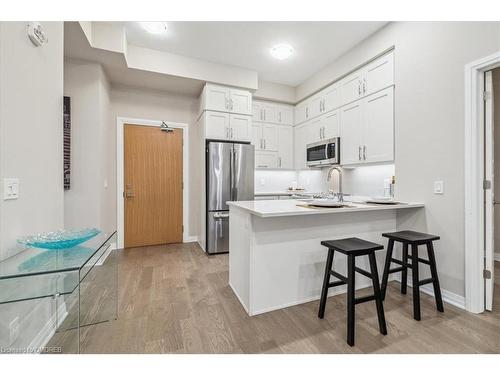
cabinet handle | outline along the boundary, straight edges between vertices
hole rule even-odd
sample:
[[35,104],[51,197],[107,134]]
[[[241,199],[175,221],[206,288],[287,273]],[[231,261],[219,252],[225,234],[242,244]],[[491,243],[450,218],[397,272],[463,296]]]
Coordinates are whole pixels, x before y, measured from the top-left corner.
[[361,155],[361,146],[359,146],[358,149],[358,159],[361,160],[362,160]]
[[366,91],[366,79],[363,79],[363,92],[365,95]]
[[306,107],[306,118],[308,118],[308,107]]
[[358,95],[361,95],[361,81],[358,81]]
[[279,168],[281,168],[282,164],[281,163],[281,157],[278,157],[279,164]]
[[261,137],[260,142],[260,149],[263,149],[263,140]]
[[228,110],[230,109],[229,103],[229,99],[227,99],[225,100],[226,106],[225,105],[227,111]]
[[265,151],[266,147],[266,139],[263,139],[264,149]]
[[266,165],[258,165],[258,168],[268,168],[268,166]]
[[263,109],[263,119],[265,122],[266,118],[266,111],[267,110]]
[[233,100],[231,99],[229,99],[230,106],[230,110],[233,110]]
[[366,145],[364,145],[363,148],[363,159],[366,160]]
[[279,112],[279,121],[281,124],[282,121],[281,112]]
[[230,138],[233,139],[233,128],[230,128]]

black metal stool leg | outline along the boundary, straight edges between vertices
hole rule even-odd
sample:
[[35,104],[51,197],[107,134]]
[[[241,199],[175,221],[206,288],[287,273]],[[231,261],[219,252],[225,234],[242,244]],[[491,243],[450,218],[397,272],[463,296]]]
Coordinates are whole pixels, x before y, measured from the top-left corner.
[[328,249],[328,254],[325,269],[324,279],[323,284],[319,308],[318,317],[322,319],[324,318],[324,315],[329,288],[328,285],[330,281],[330,270],[332,269],[332,265],[334,256],[334,249]]
[[376,304],[379,325],[379,329],[382,334],[385,335],[387,334],[387,330],[385,317],[379,281],[378,272],[375,254],[371,253],[369,256],[370,268],[372,277],[372,281]]
[[407,278],[408,250],[408,244],[404,242],[402,252],[402,258],[403,268],[401,276],[401,294],[406,294],[407,292]]
[[421,321],[420,304],[419,281],[419,278],[418,245],[412,244],[412,276],[413,300],[414,320]]
[[385,300],[386,291],[388,280],[391,262],[394,245],[394,241],[393,239],[389,239],[389,241],[386,255],[385,264],[382,280],[381,290],[382,296],[382,300]]
[[433,244],[432,242],[428,242],[427,245],[428,259],[429,259],[431,275],[433,279],[433,285],[435,298],[436,302],[437,310],[444,313],[444,310],[441,293],[437,270],[434,251]]
[[348,255],[347,284],[347,341],[348,345],[353,346],[355,339],[355,257],[352,255]]

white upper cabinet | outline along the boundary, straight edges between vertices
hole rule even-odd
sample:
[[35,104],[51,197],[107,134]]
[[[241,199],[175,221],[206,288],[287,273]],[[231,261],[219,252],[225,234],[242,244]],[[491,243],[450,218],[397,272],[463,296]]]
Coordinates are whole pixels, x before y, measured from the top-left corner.
[[278,151],[278,126],[273,124],[261,123],[254,123],[252,127],[252,144],[254,144],[256,150],[269,151]]
[[308,118],[313,119],[320,115],[322,113],[323,97],[324,96],[320,95],[322,93],[319,93],[308,100]]
[[363,149],[363,160],[366,162],[381,162],[392,161],[394,158],[394,114],[393,105],[394,101],[393,94],[394,93],[393,86],[365,98],[363,115],[364,119],[364,127],[363,134],[364,138]]
[[227,113],[207,111],[205,114],[205,137],[208,139],[221,139],[226,140],[230,138],[229,114]]
[[245,115],[239,115],[213,111],[205,111],[203,117],[205,129],[205,139],[224,140],[229,140],[249,142],[252,138],[252,120],[251,116]]
[[306,160],[306,148],[308,143],[311,143],[309,139],[310,133],[309,128],[311,123],[305,123],[294,127],[294,153],[295,169],[307,169]]
[[285,169],[294,169],[293,156],[294,152],[293,151],[294,144],[293,143],[293,127],[280,125],[278,128],[278,168]]
[[230,114],[230,140],[241,141],[251,141],[252,121],[251,116],[246,115]]
[[278,121],[278,112],[275,104],[274,103],[270,103],[264,102],[266,103],[262,103],[262,120],[263,122],[272,123],[277,123]]
[[281,105],[277,107],[277,122],[278,124],[289,125],[293,125],[293,107],[288,105]]
[[263,120],[262,105],[260,102],[253,101],[252,106],[252,113],[253,121],[256,122],[261,121]]
[[255,153],[255,167],[258,169],[277,169],[278,167],[278,156],[277,152],[260,151]]
[[361,69],[352,73],[342,80],[340,82],[341,104],[343,105],[348,104],[361,98],[362,98],[363,94],[362,84],[363,80],[363,75]]
[[340,118],[341,130],[341,165],[387,162],[394,160],[394,100],[393,96],[394,88],[390,87],[341,108]]
[[340,111],[336,110],[328,113],[323,116],[322,124],[323,128],[322,133],[323,139],[329,139],[335,137],[340,137]]
[[205,110],[225,112],[249,115],[252,115],[252,95],[250,91],[211,84],[206,84],[203,90],[201,100],[201,111]]
[[338,83],[334,83],[322,91],[322,99],[323,97],[322,106],[322,113],[326,113],[338,108],[341,104],[339,84]]
[[295,106],[295,124],[300,124],[308,120],[309,119],[308,114],[308,103],[307,101],[303,101]]
[[271,102],[263,101],[253,101],[253,108],[252,112],[254,121],[259,121],[269,123],[288,125],[293,125],[293,106]]
[[394,53],[391,52],[375,60],[364,68],[363,89],[365,95],[370,95],[383,89],[393,84],[394,82]]

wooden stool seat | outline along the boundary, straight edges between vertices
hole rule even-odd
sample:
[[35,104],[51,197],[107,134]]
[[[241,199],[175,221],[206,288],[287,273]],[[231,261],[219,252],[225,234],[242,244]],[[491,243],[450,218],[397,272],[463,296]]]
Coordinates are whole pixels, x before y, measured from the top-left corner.
[[[382,281],[382,298],[385,299],[386,292],[389,274],[394,273],[401,272],[401,293],[406,295],[407,287],[407,273],[408,269],[412,269],[413,308],[415,321],[421,320],[420,303],[420,286],[431,283],[433,284],[435,298],[438,311],[443,312],[444,310],[438,276],[433,245],[433,241],[440,239],[440,236],[408,230],[389,233],[383,233],[382,236],[389,239],[388,247]],[[420,280],[419,275],[419,263],[424,263],[430,267],[431,274],[431,278]],[[402,253],[402,260],[394,259],[392,255],[395,241],[403,244]],[[418,245],[426,245],[427,249],[428,259],[420,258],[418,252]],[[400,267],[391,268],[391,263],[396,263]],[[408,254],[409,246],[411,246],[411,255]],[[407,262],[411,259],[411,263]]]
[[[347,284],[347,342],[350,346],[354,346],[355,330],[355,305],[357,304],[375,300],[376,304],[380,332],[385,335],[387,334],[386,322],[383,307],[383,299],[380,287],[377,267],[375,255],[375,251],[383,249],[382,245],[356,238],[347,238],[343,239],[323,241],[320,243],[328,248],[328,253],[320,302],[318,317],[322,319],[324,315],[329,288]],[[371,279],[374,293],[366,297],[355,298],[355,273],[357,272]],[[333,270],[332,266],[335,250],[347,256],[347,277]],[[370,266],[370,272],[355,266],[355,257],[368,255]],[[340,281],[330,282],[331,275]]]

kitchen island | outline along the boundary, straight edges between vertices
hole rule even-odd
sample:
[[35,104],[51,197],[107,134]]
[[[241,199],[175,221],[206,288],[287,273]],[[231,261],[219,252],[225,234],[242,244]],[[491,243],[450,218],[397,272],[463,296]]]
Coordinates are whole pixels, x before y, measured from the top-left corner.
[[[425,206],[420,203],[404,203],[389,205],[381,205],[346,202],[347,206],[339,208],[314,208],[306,207],[307,203],[297,200],[261,200],[228,202],[230,209],[229,260],[229,283],[237,297],[249,315],[255,315],[319,299],[321,290],[327,251],[319,242],[326,240],[347,237],[356,237],[386,245],[380,233],[396,230],[396,210],[420,210]],[[341,273],[346,274],[345,258],[340,254],[336,254],[334,261],[334,268]],[[356,289],[370,286],[371,281],[361,275],[356,275]],[[377,252],[377,261],[380,273],[382,273],[385,250]],[[368,259],[359,259],[357,266],[369,270]],[[330,295],[343,293],[346,286],[330,289]]]

